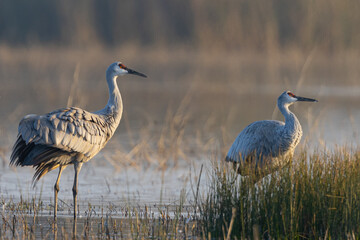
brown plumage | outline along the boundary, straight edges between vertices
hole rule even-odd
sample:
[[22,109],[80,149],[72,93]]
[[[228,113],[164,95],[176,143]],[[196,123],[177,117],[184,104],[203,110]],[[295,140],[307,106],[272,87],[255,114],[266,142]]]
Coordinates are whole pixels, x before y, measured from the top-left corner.
[[76,218],[76,209],[77,205],[76,201],[78,176],[83,163],[88,161],[98,153],[103,148],[113,135],[120,121],[123,109],[121,96],[116,81],[117,77],[126,74],[133,74],[145,77],[145,75],[129,69],[119,62],[110,65],[106,72],[106,77],[109,89],[109,99],[107,104],[104,109],[93,113],[74,107],[60,109],[44,115],[27,115],[21,121],[18,128],[19,134],[12,151],[10,164],[17,166],[33,166],[36,170],[33,179],[34,184],[47,173],[59,167],[59,172],[57,180],[54,187],[55,200],[54,209],[54,216],[56,219],[57,209],[57,196],[59,189],[59,181],[63,170],[70,164],[74,164],[75,174],[73,190],[74,204],[74,218]]

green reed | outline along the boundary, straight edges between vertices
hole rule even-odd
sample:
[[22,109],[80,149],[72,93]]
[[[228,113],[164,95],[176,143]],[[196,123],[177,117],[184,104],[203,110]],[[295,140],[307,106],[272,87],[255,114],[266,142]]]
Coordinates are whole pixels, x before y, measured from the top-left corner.
[[[316,151],[310,154],[304,151],[295,157],[292,164],[269,176],[254,185],[249,177],[238,177],[230,167],[222,164],[216,164],[211,171],[211,178],[208,188],[208,193],[200,205],[201,213],[201,222],[203,235],[218,238],[225,238],[230,233],[231,239],[259,238],[292,239],[315,238],[352,239],[360,237],[360,157],[358,153],[344,149],[339,149],[332,151]],[[233,222],[231,232],[229,231],[231,219]]]

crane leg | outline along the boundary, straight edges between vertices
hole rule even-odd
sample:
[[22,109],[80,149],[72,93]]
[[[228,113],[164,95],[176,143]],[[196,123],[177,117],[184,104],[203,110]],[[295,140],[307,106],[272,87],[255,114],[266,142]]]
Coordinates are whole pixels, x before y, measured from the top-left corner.
[[83,163],[81,162],[75,162],[74,165],[75,172],[74,183],[72,190],[73,191],[74,209],[74,219],[76,219],[77,211],[77,201],[78,183],[78,176],[81,169]]
[[233,166],[233,170],[237,172],[238,167],[237,166],[237,162],[232,162]]
[[54,186],[54,202],[55,200],[54,205],[54,221],[56,221],[57,215],[58,198],[58,193],[60,189],[59,187],[59,183],[61,176],[62,171],[64,170],[66,166],[61,166],[60,165],[59,170],[58,176],[56,182]]

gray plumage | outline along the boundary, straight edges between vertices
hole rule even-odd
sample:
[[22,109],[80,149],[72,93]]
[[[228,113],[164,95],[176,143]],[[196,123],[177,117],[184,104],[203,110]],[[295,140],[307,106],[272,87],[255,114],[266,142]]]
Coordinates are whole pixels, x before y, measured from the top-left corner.
[[285,118],[285,123],[280,121],[272,120],[257,121],[247,126],[237,137],[229,150],[225,159],[227,161],[233,162],[239,174],[244,175],[248,175],[255,171],[255,181],[266,175],[283,167],[288,164],[292,157],[296,146],[300,142],[302,135],[302,129],[300,124],[294,113],[289,110],[289,106],[295,102],[300,101],[316,102],[318,100],[296,96],[292,92],[286,91],[280,95],[277,102],[278,108]]
[[19,134],[11,158],[11,163],[16,165],[27,166],[32,165],[37,168],[34,177],[35,182],[39,180],[44,174],[60,165],[67,165],[73,163],[73,161],[87,162],[101,150],[114,133],[121,119],[122,107],[117,111],[112,112],[108,111],[104,114],[99,114],[91,113],[75,107],[71,107],[54,111],[45,115],[28,115],[23,118],[19,125]]
[[93,113],[74,107],[59,109],[44,115],[27,115],[21,121],[18,128],[19,133],[11,155],[11,165],[22,166],[32,166],[37,168],[33,178],[34,184],[43,176],[48,172],[59,167],[59,174],[54,188],[55,196],[55,202],[54,217],[56,217],[57,209],[57,194],[59,190],[59,182],[62,170],[69,164],[74,164],[75,170],[75,176],[73,189],[74,201],[74,218],[76,218],[76,210],[77,178],[83,163],[88,161],[98,153],[105,145],[113,135],[119,124],[122,114],[123,108],[121,96],[116,81],[117,77],[126,74],[133,74],[146,77],[144,74],[137,72],[126,67],[118,61],[110,65],[106,72],[106,78],[109,89],[109,99],[107,104],[104,109]]

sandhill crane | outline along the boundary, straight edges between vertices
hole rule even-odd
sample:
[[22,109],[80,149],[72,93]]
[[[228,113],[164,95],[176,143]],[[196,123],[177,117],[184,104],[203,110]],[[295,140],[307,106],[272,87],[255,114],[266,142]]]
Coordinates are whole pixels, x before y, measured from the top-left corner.
[[277,101],[277,105],[280,111],[285,116],[285,123],[280,121],[272,120],[257,121],[252,123],[243,129],[237,137],[229,150],[225,159],[227,161],[233,162],[235,170],[237,168],[238,173],[242,175],[247,175],[255,173],[254,182],[256,182],[266,175],[275,171],[283,167],[289,163],[293,156],[294,151],[302,136],[302,128],[296,116],[289,110],[289,106],[298,101],[317,102],[317,100],[297,96],[289,91],[284,91],[279,97]]
[[109,99],[107,105],[101,110],[91,113],[76,107],[65,108],[54,111],[44,115],[27,115],[21,121],[18,128],[19,133],[11,155],[11,165],[32,166],[36,168],[33,180],[34,185],[43,176],[50,171],[59,168],[58,176],[54,188],[54,218],[56,221],[59,184],[62,171],[70,164],[74,165],[75,172],[73,188],[74,219],[76,219],[77,209],[78,175],[83,164],[95,156],[105,145],[113,135],[122,117],[123,107],[121,95],[116,82],[118,76],[130,74],[147,77],[143,74],[128,68],[120,62],[115,62],[109,66],[106,72],[106,78],[109,90]]

